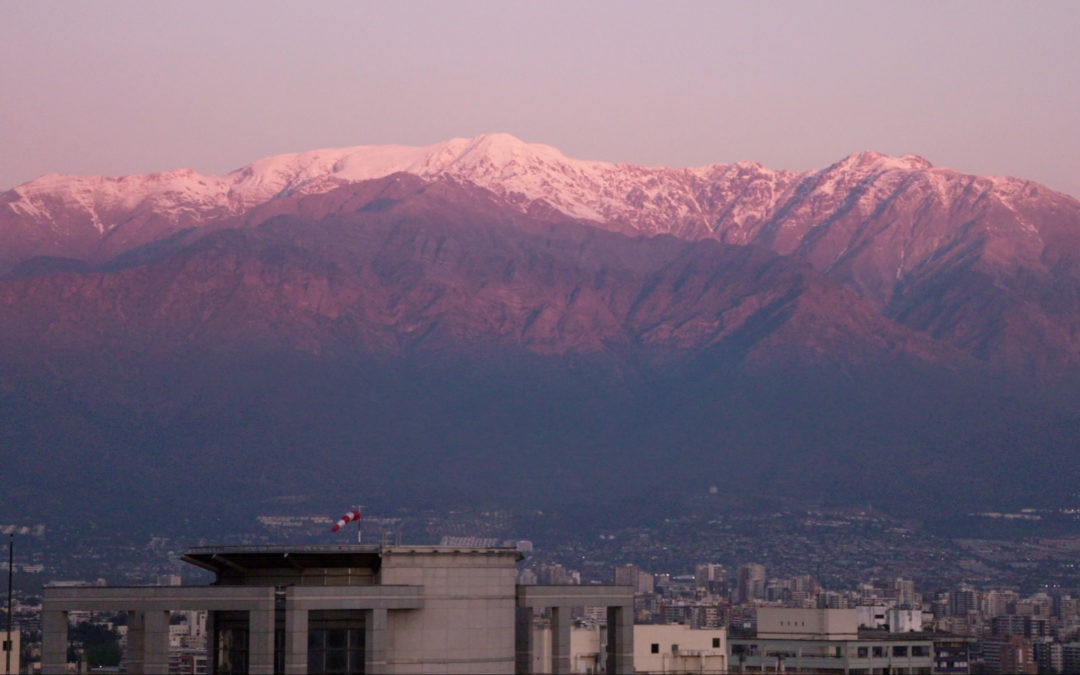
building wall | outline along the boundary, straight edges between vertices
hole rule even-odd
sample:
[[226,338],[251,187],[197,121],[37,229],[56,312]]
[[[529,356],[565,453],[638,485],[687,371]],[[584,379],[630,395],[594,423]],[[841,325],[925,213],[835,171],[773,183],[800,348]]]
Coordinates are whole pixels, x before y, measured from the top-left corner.
[[898,636],[890,640],[872,639],[836,640],[743,638],[731,640],[729,659],[735,672],[740,668],[745,672],[785,670],[789,672],[806,671],[819,673],[883,672],[902,673],[931,673],[934,665],[933,641],[925,639],[905,639]]
[[387,670],[396,673],[505,673],[514,671],[514,638],[516,595],[516,551],[485,554],[393,547],[383,553],[379,583],[386,585],[405,584],[423,586],[423,609],[389,612],[387,618]]
[[[14,627],[11,634],[10,669],[7,669],[7,656],[5,652],[0,651],[0,675],[9,675],[20,672],[21,636],[18,627]],[[7,637],[6,624],[0,632],[0,641],[6,641]]]
[[896,633],[917,632],[922,630],[923,623],[922,618],[922,611],[919,609],[909,609],[894,607],[889,610],[888,615],[888,622],[891,632]]
[[[573,626],[570,632],[570,672],[576,675],[594,675],[601,672],[605,666],[603,636],[603,631],[600,626]],[[552,673],[551,644],[552,635],[550,624],[534,625],[532,643],[532,673]]]
[[727,637],[725,629],[693,629],[685,625],[634,625],[634,660],[635,672],[645,673],[727,673]]
[[760,607],[757,611],[757,635],[764,639],[774,638],[779,639],[856,639],[859,621],[857,609],[815,609]]

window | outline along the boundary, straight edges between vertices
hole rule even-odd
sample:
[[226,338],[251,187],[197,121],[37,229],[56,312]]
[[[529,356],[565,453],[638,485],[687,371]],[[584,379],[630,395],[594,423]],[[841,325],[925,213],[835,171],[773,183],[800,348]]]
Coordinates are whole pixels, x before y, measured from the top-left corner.
[[924,657],[929,656],[929,651],[928,647],[921,645],[913,645],[911,649],[911,653],[913,657]]
[[338,673],[344,675],[358,675],[364,672],[364,620],[360,612],[336,611],[316,611],[309,613],[308,651],[308,672],[329,673]]
[[653,654],[658,654],[659,652],[659,644],[657,643],[652,643],[651,645],[650,652]]
[[678,644],[672,644],[671,649],[671,650],[673,654],[678,653],[679,648]]
[[869,653],[869,648],[864,646],[857,648],[857,654],[858,658],[867,658]]
[[897,645],[892,647],[892,655],[895,657],[906,657],[908,653],[908,648],[904,645]]
[[884,657],[884,648],[880,646],[873,646],[872,651],[873,657]]
[[247,612],[239,611],[221,611],[214,614],[216,651],[215,657],[216,661],[215,671],[224,675],[230,675],[236,673],[246,673],[248,669],[248,646],[249,628]]
[[715,648],[720,648],[721,644],[720,645],[721,639],[717,637],[713,637],[715,638],[712,638],[712,647]]

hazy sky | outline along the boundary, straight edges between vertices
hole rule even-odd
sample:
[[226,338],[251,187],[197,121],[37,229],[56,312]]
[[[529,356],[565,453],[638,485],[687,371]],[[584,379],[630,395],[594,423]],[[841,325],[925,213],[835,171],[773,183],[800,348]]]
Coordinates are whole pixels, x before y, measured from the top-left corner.
[[94,2],[6,2],[0,15],[2,105],[0,109],[0,190],[49,172],[120,175],[183,167],[220,174],[266,155],[314,148],[386,143],[421,144],[498,130],[555,146],[574,157],[678,167],[753,159],[773,168],[818,169],[856,150],[920,154],[936,164],[974,173],[1022,176],[1080,197],[1080,2],[620,2],[420,2],[388,3],[232,2]]

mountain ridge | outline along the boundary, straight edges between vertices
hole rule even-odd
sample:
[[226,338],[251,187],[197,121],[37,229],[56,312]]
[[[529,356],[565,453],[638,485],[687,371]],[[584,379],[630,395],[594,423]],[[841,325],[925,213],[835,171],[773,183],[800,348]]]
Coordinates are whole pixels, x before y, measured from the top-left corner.
[[[207,177],[188,170],[113,179],[46,177],[0,194],[0,275],[38,274],[105,264],[129,264],[138,256],[161,255],[173,241],[228,227],[257,227],[264,219],[305,209],[377,208],[379,202],[362,199],[366,186],[400,174],[430,186],[463,184],[495,198],[486,202],[509,227],[530,218],[578,223],[631,236],[670,235],[682,240],[759,246],[804,262],[869,303],[883,315],[990,362],[1058,377],[1080,365],[1080,202],[1021,179],[972,176],[937,167],[914,155],[893,157],[870,151],[854,153],[816,172],[774,171],[750,162],[679,169],[576,160],[547,145],[527,144],[507,134],[491,134],[423,146],[361,146],[266,157],[221,177]],[[461,205],[448,202],[444,218]]]
[[[101,237],[151,210],[178,226],[195,221],[232,216],[273,199],[325,192],[337,187],[402,172],[429,179],[451,177],[491,189],[523,209],[540,200],[568,217],[590,220],[636,234],[670,233],[687,238],[722,238],[733,243],[746,243],[753,234],[753,226],[784,210],[783,202],[809,188],[823,197],[836,193],[835,174],[858,173],[861,178],[895,172],[922,171],[935,175],[932,187],[941,191],[945,182],[975,178],[937,167],[911,154],[896,158],[870,151],[856,152],[819,171],[771,170],[751,161],[677,169],[572,159],[550,146],[525,143],[507,134],[488,134],[469,139],[459,138],[427,146],[360,146],[291,153],[263,158],[222,176],[201,175],[189,169],[115,178],[50,175],[20,185],[0,195],[0,232],[11,227],[12,214],[42,225],[78,217]],[[985,178],[993,190],[1013,195],[1029,183],[1010,178]]]
[[[148,503],[166,524],[180,502],[211,521],[220,512],[239,522],[281,495],[306,495],[319,504],[371,496],[370,503],[566,507],[586,512],[605,500],[633,499],[660,515],[663,494],[702,494],[715,485],[733,499],[868,500],[937,518],[942,511],[1038,504],[1071,505],[1077,483],[1080,407],[1075,382],[1080,289],[1071,207],[1020,183],[995,197],[993,180],[928,173],[919,160],[864,154],[791,183],[779,197],[754,165],[733,166],[695,196],[723,226],[706,238],[674,230],[646,236],[626,222],[572,218],[554,206],[452,176],[424,177],[401,172],[312,192],[286,191],[256,207],[171,220],[150,202],[116,212],[120,225],[101,235],[87,211],[56,209],[60,225],[81,217],[85,257],[26,257],[0,283],[0,446],[7,465],[3,486],[20,486],[2,512],[67,514],[73,500],[92,513],[145,514]],[[644,188],[623,200],[631,216],[652,198]],[[742,199],[777,211],[756,221]],[[4,224],[43,233],[51,230],[32,220]],[[684,172],[650,190],[699,180]],[[157,180],[193,181],[189,173]]]

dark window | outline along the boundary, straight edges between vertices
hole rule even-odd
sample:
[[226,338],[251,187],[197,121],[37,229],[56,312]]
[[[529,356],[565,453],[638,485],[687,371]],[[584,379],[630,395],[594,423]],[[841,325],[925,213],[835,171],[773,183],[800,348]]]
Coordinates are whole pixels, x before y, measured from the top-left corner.
[[659,644],[657,643],[652,643],[651,646],[651,653],[656,654],[660,653],[659,652]]
[[912,645],[911,652],[912,656],[917,657],[924,657],[929,656],[929,651],[928,647],[919,645]]
[[249,625],[247,612],[241,611],[215,612],[215,634],[216,652],[215,656],[216,664],[215,671],[224,675],[247,673],[248,669],[248,645]]
[[860,658],[867,658],[869,651],[867,647],[857,647],[857,656]]
[[896,645],[892,649],[892,655],[895,657],[906,657],[908,653],[907,646]]
[[310,612],[309,617],[308,648],[308,672],[347,675],[363,675],[364,671],[365,643],[365,630],[363,616],[358,612],[324,611],[326,612]]
[[880,646],[874,646],[872,649],[872,653],[873,657],[884,657],[884,648]]
[[713,637],[715,638],[712,638],[712,647],[715,648],[720,648],[721,644],[720,645],[721,639],[717,637]]
[[671,649],[672,653],[677,653],[678,651],[678,644],[672,644]]

